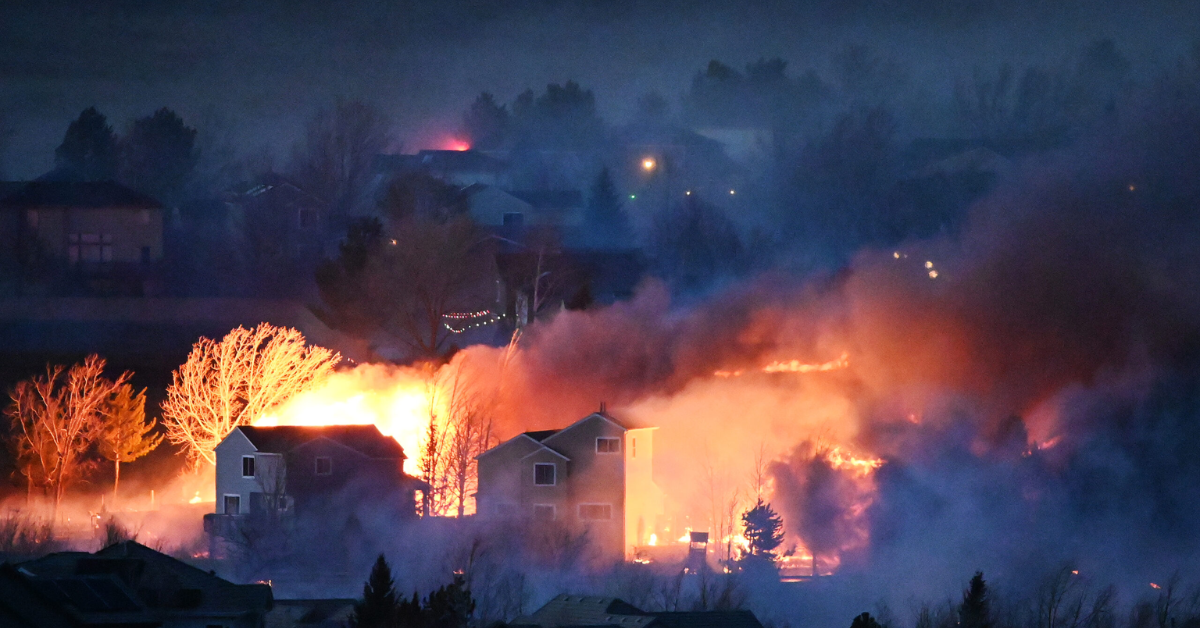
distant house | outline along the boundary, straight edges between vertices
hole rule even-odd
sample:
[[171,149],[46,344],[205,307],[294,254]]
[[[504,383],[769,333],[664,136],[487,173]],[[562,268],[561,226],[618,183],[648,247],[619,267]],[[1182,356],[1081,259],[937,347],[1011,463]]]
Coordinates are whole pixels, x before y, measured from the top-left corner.
[[285,176],[269,172],[251,182],[240,184],[226,195],[225,202],[230,230],[247,243],[251,252],[259,261],[292,262],[306,260],[314,263],[321,258],[324,235],[324,203]]
[[557,596],[533,613],[516,618],[509,625],[513,627],[562,628],[582,627],[647,628],[764,628],[752,612],[745,610],[674,612],[649,612],[643,611],[617,598],[573,595],[564,594]]
[[395,439],[385,436],[373,425],[347,425],[343,426],[288,426],[264,427],[242,426],[234,429],[216,448],[216,513],[206,516],[206,530],[220,535],[229,530],[238,517],[259,514],[292,514],[316,518],[347,518],[359,507],[382,509],[401,519],[416,518],[415,492],[425,485],[404,473],[403,464],[406,458],[403,449]]
[[477,511],[481,517],[523,520],[533,526],[553,523],[577,530],[586,530],[597,548],[611,556],[632,559],[638,547],[648,544],[663,511],[662,493],[653,480],[653,428],[632,428],[620,423],[601,409],[560,430],[525,432],[478,456]]
[[452,184],[463,187],[475,184],[492,185],[502,185],[508,181],[509,164],[503,160],[480,151],[422,150],[414,155],[377,155],[375,162],[375,172],[388,175],[396,175],[420,172],[430,175]]
[[488,228],[513,228],[543,226],[563,228],[581,226],[584,221],[584,202],[582,193],[577,190],[521,190],[507,191],[498,187],[482,184],[473,184],[462,190],[468,201],[470,217],[477,223]]
[[19,266],[21,274],[58,276],[65,272],[73,276],[114,280],[137,290],[163,256],[163,206],[156,200],[112,181],[90,182],[34,181],[18,186],[3,186],[8,193],[0,199],[0,244],[10,255],[9,262]]
[[14,566],[0,566],[0,625],[17,627],[102,626],[262,628],[266,613],[273,607],[271,587],[263,584],[238,585],[134,542],[126,540],[91,554],[84,552],[59,552]]

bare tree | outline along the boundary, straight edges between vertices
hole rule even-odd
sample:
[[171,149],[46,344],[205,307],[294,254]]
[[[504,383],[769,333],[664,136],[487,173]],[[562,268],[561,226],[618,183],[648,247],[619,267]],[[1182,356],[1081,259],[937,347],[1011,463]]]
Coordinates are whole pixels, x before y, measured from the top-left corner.
[[325,201],[332,216],[343,219],[361,199],[370,175],[373,160],[393,142],[392,124],[386,115],[372,105],[356,100],[338,100],[331,109],[322,109],[310,121],[306,127],[303,141],[294,148],[291,169],[304,188]]
[[492,429],[490,409],[481,400],[479,395],[468,382],[463,381],[462,366],[458,365],[452,374],[448,392],[449,400],[448,422],[450,427],[445,445],[446,449],[445,455],[448,492],[460,518],[466,514],[466,503],[468,496],[474,494],[478,483],[476,457],[486,451],[492,443]]
[[161,434],[153,434],[157,421],[152,418],[147,423],[145,413],[145,388],[134,396],[132,386],[126,384],[119,387],[107,401],[102,411],[103,421],[98,434],[99,453],[106,459],[114,463],[113,505],[115,506],[119,489],[120,466],[122,462],[131,462],[153,451],[160,443],[163,437]]
[[94,354],[67,370],[59,365],[48,365],[45,376],[35,377],[18,383],[10,393],[10,403],[5,412],[12,422],[15,445],[22,470],[31,492],[35,478],[54,494],[54,520],[65,490],[80,474],[80,462],[97,437],[106,401],[130,378],[131,373],[125,372],[113,381],[103,377],[105,360]]
[[269,410],[308,389],[328,375],[340,360],[340,355],[322,347],[306,345],[304,336],[296,329],[263,323],[251,329],[240,327],[231,331],[220,342],[203,337],[194,344],[186,362],[173,373],[173,383],[167,388],[167,399],[161,404],[168,441],[183,446],[190,463],[194,466],[204,463],[215,464],[214,448],[236,427],[249,424]]

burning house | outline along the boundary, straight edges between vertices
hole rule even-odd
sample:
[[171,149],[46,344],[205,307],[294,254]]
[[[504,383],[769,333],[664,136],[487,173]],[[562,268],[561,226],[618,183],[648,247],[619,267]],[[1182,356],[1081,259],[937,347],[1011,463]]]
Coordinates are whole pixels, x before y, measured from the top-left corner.
[[373,425],[345,425],[341,426],[287,426],[265,427],[241,426],[233,430],[216,448],[216,513],[206,516],[206,530],[220,535],[240,517],[265,514],[286,514],[322,518],[352,515],[356,509],[367,506],[400,519],[416,518],[416,492],[426,485],[403,472],[404,450],[395,439],[385,436]]
[[527,520],[530,525],[557,523],[573,530],[586,531],[596,548],[606,555],[633,559],[638,547],[649,544],[663,511],[663,495],[653,479],[653,427],[634,428],[623,424],[605,412],[602,406],[600,411],[589,415],[562,429],[524,432],[478,456],[478,476],[477,511],[481,517]]

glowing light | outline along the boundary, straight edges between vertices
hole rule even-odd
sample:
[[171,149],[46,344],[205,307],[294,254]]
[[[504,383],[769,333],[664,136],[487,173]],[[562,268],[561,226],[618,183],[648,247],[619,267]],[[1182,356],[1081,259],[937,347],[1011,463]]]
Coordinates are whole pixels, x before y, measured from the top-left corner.
[[1079,573],[1079,571],[1077,570],[1072,570],[1072,574],[1074,575],[1078,575]]
[[735,190],[731,189],[730,188],[729,194],[731,195],[735,195]]
[[895,259],[900,259],[901,256],[899,252],[895,252],[894,251],[893,256]]
[[925,264],[925,268],[930,269],[932,269],[934,265],[932,261],[926,261]]
[[929,270],[928,274],[931,279],[936,279],[938,276],[938,271],[934,270]]
[[657,536],[655,533],[651,533],[649,537],[647,545],[651,546],[656,546],[657,544]]
[[685,193],[685,194],[690,196],[692,194],[691,190],[687,190]]
[[642,168],[647,171],[653,171],[657,167],[657,163],[655,159],[648,157],[642,160]]
[[1151,582],[1150,585],[1151,588],[1156,589],[1161,589],[1161,586],[1155,583]]
[[763,367],[762,371],[768,373],[797,373],[824,372],[843,369],[849,367],[849,357],[848,353],[843,353],[838,359],[823,363],[814,364],[802,363],[798,360],[792,360],[787,362],[777,361]]
[[851,471],[854,475],[861,476],[869,475],[884,464],[884,459],[855,456],[842,448],[836,446],[829,449],[825,455],[825,459],[835,469]]
[[632,194],[631,194],[629,198],[632,199],[636,199],[636,195]]
[[1132,192],[1133,190],[1134,192],[1136,188],[1134,184],[1129,184],[1128,186],[1128,190]]
[[202,501],[199,491],[196,491],[194,496],[189,500],[188,504],[196,504]]

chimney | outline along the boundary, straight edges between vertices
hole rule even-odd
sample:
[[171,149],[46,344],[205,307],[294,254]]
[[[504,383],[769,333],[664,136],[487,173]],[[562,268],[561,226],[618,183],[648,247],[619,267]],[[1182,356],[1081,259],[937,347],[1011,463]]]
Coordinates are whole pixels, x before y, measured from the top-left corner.
[[605,401],[600,401],[599,408],[599,412],[602,414],[606,412],[606,405]]

